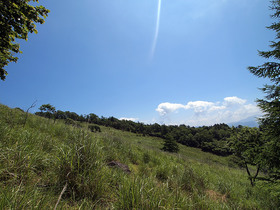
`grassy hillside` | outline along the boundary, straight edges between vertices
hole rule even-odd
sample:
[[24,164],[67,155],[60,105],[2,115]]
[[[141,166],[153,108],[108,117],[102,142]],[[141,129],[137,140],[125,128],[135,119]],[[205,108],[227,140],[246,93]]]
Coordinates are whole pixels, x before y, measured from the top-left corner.
[[[229,158],[224,158],[202,152],[198,149],[190,148],[180,145],[180,152],[176,154],[167,153],[160,150],[162,146],[162,139],[142,136],[105,127],[101,127],[101,132],[93,133],[86,129],[88,125],[84,124],[79,128],[66,124],[62,121],[55,121],[33,115],[29,115],[25,125],[26,112],[0,105],[0,209],[53,209],[57,206],[57,209],[133,209],[276,209],[280,207],[278,194],[273,192],[263,182],[258,182],[256,187],[252,188],[244,171],[235,167]],[[128,166],[131,172],[125,172],[121,168],[108,166],[110,161],[117,161]]]

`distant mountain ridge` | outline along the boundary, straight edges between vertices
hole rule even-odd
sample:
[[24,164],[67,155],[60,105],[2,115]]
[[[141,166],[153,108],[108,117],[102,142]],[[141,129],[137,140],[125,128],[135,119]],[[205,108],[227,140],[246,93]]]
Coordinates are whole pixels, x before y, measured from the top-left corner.
[[226,123],[230,126],[232,126],[236,127],[240,125],[244,126],[253,127],[259,127],[259,125],[257,121],[257,119],[261,116],[254,116],[250,117],[240,121],[230,123]]

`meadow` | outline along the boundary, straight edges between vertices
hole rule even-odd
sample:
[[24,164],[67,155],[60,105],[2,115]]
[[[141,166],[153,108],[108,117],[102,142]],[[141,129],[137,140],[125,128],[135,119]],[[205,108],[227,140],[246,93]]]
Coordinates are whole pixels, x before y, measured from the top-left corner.
[[[62,120],[54,120],[28,114],[19,109],[12,109],[4,105],[0,105],[0,209],[276,209],[280,209],[279,184],[272,185],[258,180],[256,186],[252,187],[244,169],[240,169],[229,157],[222,157],[203,152],[198,149],[179,145],[180,151],[176,153],[170,153],[162,151],[163,138],[150,137],[100,126],[102,132],[91,132],[88,128],[88,123],[82,123],[78,126],[68,125]],[[131,172],[125,171],[121,168],[108,165],[112,161],[127,165]]]

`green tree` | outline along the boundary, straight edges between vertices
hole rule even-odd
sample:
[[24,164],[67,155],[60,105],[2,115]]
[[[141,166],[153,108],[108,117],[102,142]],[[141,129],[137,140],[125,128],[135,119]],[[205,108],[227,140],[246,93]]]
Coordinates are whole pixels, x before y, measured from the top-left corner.
[[100,118],[96,115],[92,113],[91,113],[86,117],[88,118],[88,122],[91,123],[97,123],[99,119]]
[[46,17],[49,12],[45,7],[41,6],[34,6],[30,5],[30,2],[40,2],[37,0],[0,0],[0,79],[4,81],[8,73],[4,68],[6,66],[11,62],[15,62],[19,59],[13,55],[16,53],[22,53],[19,49],[19,43],[15,43],[16,39],[21,39],[28,40],[28,33],[37,33],[36,27],[35,23],[43,24]]
[[280,62],[279,64],[280,56],[280,14],[280,0],[273,0],[272,3],[271,9],[275,12],[270,16],[276,20],[271,26],[267,27],[275,32],[276,36],[275,41],[272,41],[270,46],[272,50],[268,51],[259,51],[259,55],[270,60],[266,62],[262,65],[255,67],[248,67],[249,71],[253,74],[259,77],[268,78],[272,84],[267,84],[261,89],[265,94],[264,99],[257,99],[258,105],[265,114],[260,120],[261,127],[267,139],[265,158],[264,160],[266,165],[269,167],[270,175],[278,179],[280,178],[280,112],[280,84]]
[[[230,141],[232,151],[234,155],[240,159],[242,166],[246,168],[247,174],[252,186],[256,185],[255,184],[255,181],[261,169],[263,161],[262,162],[263,155],[262,157],[264,146],[264,141],[262,138],[261,133],[258,128],[254,128],[244,127],[231,138],[231,143]],[[256,170],[254,174],[254,176],[251,170],[250,172],[249,165],[255,166]]]
[[55,121],[55,119],[54,116],[56,111],[55,107],[49,104],[44,104],[42,105],[41,105],[39,109],[41,112],[41,116],[43,116],[49,118],[49,119],[53,117]]
[[163,148],[161,149],[168,152],[172,152],[177,153],[179,151],[179,147],[175,140],[171,135],[167,135],[164,141]]

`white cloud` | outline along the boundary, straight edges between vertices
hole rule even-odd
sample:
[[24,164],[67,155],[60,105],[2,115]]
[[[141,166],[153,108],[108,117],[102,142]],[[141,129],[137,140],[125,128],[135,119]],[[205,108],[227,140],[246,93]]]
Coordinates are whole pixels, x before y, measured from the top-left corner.
[[159,104],[156,110],[161,116],[161,122],[168,124],[179,124],[184,123],[192,126],[207,125],[211,125],[217,123],[229,123],[236,122],[255,116],[260,116],[261,112],[259,108],[254,104],[247,103],[246,99],[242,99],[235,96],[224,98],[222,102],[195,101],[191,101],[186,104],[187,105],[167,102]]
[[185,105],[181,104],[171,103],[167,102],[159,104],[156,110],[161,115],[166,115],[170,113],[174,112],[180,109],[193,109],[195,113],[200,113],[205,111],[211,107],[214,107],[214,103],[205,101],[195,101],[193,102],[189,102]]
[[231,97],[228,97],[224,98],[224,103],[227,105],[241,104],[245,104],[246,102],[246,100],[239,98],[235,96]]
[[119,118],[119,120],[131,121],[135,121],[134,122],[138,121],[138,118],[129,118],[121,117],[123,118]]
[[181,104],[177,104],[171,103],[165,102],[167,103],[163,103],[159,104],[156,110],[158,112],[159,112],[160,115],[165,115],[171,112],[173,112],[179,109],[184,108],[185,108],[185,106]]
[[209,111],[214,111],[223,110],[227,108],[226,106],[215,106],[215,105],[211,107],[210,106]]
[[188,102],[186,106],[183,108],[188,109],[192,109],[195,111],[193,112],[200,113],[201,113],[208,110],[210,108],[214,106],[214,103],[205,101],[196,101],[194,102]]

